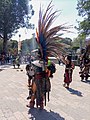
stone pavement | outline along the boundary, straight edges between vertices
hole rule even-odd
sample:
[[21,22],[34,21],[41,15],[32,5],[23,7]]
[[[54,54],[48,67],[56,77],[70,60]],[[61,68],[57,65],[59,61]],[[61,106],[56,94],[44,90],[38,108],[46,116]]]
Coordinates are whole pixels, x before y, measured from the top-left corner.
[[[90,120],[90,77],[89,80],[86,82],[87,81],[83,82],[80,81],[79,72],[79,68],[77,67],[75,67],[75,69],[73,73],[73,80],[70,86],[70,89],[68,90],[62,86],[63,82],[64,66],[62,66],[56,65],[57,69],[56,73],[54,74],[54,78],[51,79],[51,86],[52,86],[50,94],[50,100],[45,107],[45,109],[43,110],[36,109],[36,106],[34,109],[30,109],[26,107],[26,104],[29,102],[26,100],[27,94],[28,96],[27,80],[27,76],[25,70],[25,65],[21,65],[21,69],[13,69],[13,67],[8,65],[9,66],[3,66],[0,66],[0,120]],[[22,69],[23,71],[20,70]]]

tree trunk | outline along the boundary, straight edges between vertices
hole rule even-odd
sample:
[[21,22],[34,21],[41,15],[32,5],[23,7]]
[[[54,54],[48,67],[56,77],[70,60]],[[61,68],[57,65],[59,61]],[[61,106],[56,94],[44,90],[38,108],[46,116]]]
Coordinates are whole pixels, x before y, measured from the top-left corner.
[[5,54],[6,56],[7,52],[7,33],[4,33],[4,37],[3,44],[3,54]]

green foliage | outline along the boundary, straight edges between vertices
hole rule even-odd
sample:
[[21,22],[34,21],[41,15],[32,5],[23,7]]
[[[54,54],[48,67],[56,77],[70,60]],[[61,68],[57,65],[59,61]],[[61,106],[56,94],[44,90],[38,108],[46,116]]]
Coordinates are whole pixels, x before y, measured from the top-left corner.
[[[15,54],[14,53],[16,52],[17,54],[18,48],[18,42],[15,40],[9,40],[7,43],[7,48],[8,46],[7,53]],[[3,51],[3,42],[4,41],[0,40],[0,53],[4,52]]]
[[72,39],[66,37],[63,42],[66,43],[66,44],[71,46],[72,42]]
[[18,51],[18,42],[15,40],[11,40],[9,41],[8,41],[7,45],[8,47],[7,52],[9,53],[10,52],[12,54],[16,53],[17,55]]
[[79,28],[78,29],[80,32],[81,33],[85,35],[89,35],[90,33],[90,0],[79,0],[77,5],[78,15],[83,17],[85,19],[81,22],[79,22]]
[[29,8],[28,4],[28,0],[0,0],[0,37],[3,38],[4,42],[3,40],[3,49],[5,53],[7,49],[6,47],[7,43],[7,40],[11,38],[13,34],[15,34],[20,27],[27,27],[31,25],[28,21],[30,21],[28,20],[32,18],[31,17],[34,13],[32,6],[31,8],[31,16],[27,13],[30,12],[29,10],[28,12],[28,6]]
[[[21,41],[21,51],[22,55],[24,55],[28,54],[34,49],[33,46],[33,38],[29,39],[28,39]],[[18,42],[15,40],[10,40],[7,42],[7,46],[8,50],[7,48],[7,53],[9,53],[13,55],[16,54],[18,54]],[[3,42],[4,41],[0,40],[0,53],[2,53],[3,47]],[[34,46],[35,48],[35,44],[36,44],[34,41]]]
[[80,45],[80,40],[77,38],[73,40],[72,45],[74,47],[79,47]]
[[76,48],[85,47],[85,36],[83,34],[79,34],[81,35],[77,35],[79,36],[73,40],[72,44],[72,48]]
[[65,38],[59,41],[67,47],[65,48],[71,48],[72,43],[72,39],[70,38],[65,37],[67,38]]

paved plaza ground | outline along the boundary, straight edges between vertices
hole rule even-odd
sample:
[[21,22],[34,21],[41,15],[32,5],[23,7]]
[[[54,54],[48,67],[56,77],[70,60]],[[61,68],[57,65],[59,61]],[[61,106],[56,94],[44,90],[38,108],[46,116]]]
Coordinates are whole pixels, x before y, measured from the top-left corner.
[[54,73],[54,78],[51,79],[51,86],[50,99],[49,103],[47,100],[47,106],[45,106],[44,110],[35,109],[37,108],[35,107],[34,109],[30,109],[26,107],[26,105],[29,101],[26,99],[28,95],[27,81],[27,77],[25,69],[25,65],[21,65],[20,69],[13,69],[13,66],[7,65],[0,65],[0,120],[90,120],[90,77],[88,81],[81,82],[79,75],[79,67],[75,67],[75,69],[73,73],[73,80],[70,86],[70,88],[68,91],[67,89],[63,87],[63,81],[64,67],[66,66],[60,65],[56,65],[57,70],[55,74]]

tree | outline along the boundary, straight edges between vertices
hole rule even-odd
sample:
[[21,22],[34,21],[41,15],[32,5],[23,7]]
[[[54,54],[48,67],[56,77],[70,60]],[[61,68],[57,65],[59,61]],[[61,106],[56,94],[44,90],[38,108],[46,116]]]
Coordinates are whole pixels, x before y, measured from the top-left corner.
[[9,40],[7,43],[8,48],[7,51],[9,53],[13,55],[14,55],[15,52],[17,55],[18,51],[18,42],[15,40]]
[[1,38],[0,40],[0,55],[2,52],[2,48],[3,50],[2,46],[3,42]]
[[72,42],[72,49],[75,50],[80,49],[78,48],[82,49],[84,46],[85,48],[85,36],[81,34],[79,34],[77,38],[75,38]]
[[[6,53],[7,49],[7,40],[9,40],[12,36],[12,35],[16,33],[20,27],[29,27],[32,25],[29,22],[30,19],[33,14],[34,16],[34,11],[32,5],[29,6],[28,1],[29,0],[0,0],[0,37],[3,38],[3,50],[4,54]],[[30,10],[27,9],[30,7]]]
[[78,15],[83,17],[85,19],[81,22],[79,22],[79,26],[78,30],[81,32],[79,33],[85,35],[85,36],[90,34],[90,0],[79,0],[77,5]]

